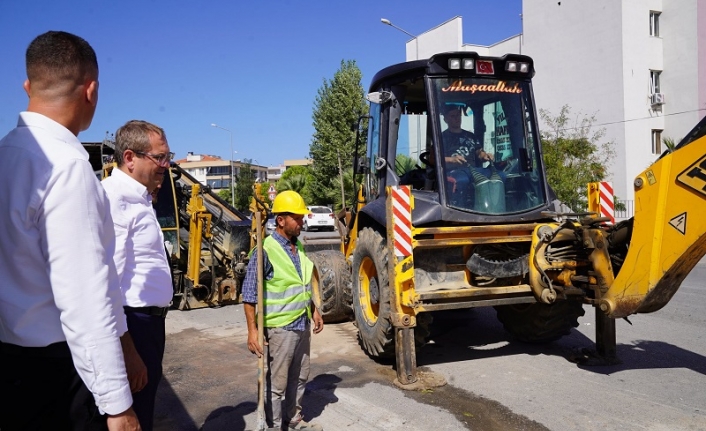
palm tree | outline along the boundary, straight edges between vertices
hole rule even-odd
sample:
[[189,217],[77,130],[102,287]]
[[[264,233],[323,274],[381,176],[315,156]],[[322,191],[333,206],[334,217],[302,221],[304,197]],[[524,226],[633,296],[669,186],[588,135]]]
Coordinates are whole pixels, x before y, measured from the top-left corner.
[[[333,207],[334,211],[343,208],[341,201],[342,200],[341,191],[341,179],[340,176],[330,180],[327,196],[326,195],[327,200],[333,202]],[[353,187],[353,168],[348,168],[343,173],[343,182],[346,207],[352,202],[353,197],[356,192]]]
[[287,190],[291,190],[301,194],[303,193],[305,189],[307,184],[306,179],[303,175],[296,175],[286,179],[280,180],[277,184],[277,188],[278,192]]
[[418,162],[417,160],[403,154],[397,154],[395,161],[395,170],[398,176],[401,176],[417,167]]
[[674,151],[676,147],[676,142],[673,138],[669,137],[663,137],[662,141],[664,145],[670,153]]

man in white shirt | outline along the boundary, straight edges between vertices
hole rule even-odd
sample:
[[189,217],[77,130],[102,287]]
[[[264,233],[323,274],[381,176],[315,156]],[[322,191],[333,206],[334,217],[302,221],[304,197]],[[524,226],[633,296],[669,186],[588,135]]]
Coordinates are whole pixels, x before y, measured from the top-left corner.
[[34,38],[26,52],[27,78],[24,88],[29,97],[27,112],[21,112],[17,127],[0,141],[0,309],[0,422],[2,431],[27,430],[140,430],[139,423],[131,407],[132,399],[119,337],[127,331],[113,261],[114,235],[108,202],[77,135],[90,126],[98,100],[98,66],[95,52],[85,40],[70,33],[51,31]]
[[155,125],[143,121],[131,120],[118,129],[115,135],[115,159],[117,166],[102,183],[109,200],[116,237],[116,243],[114,259],[123,298],[128,330],[139,357],[135,357],[126,351],[126,361],[132,384],[142,384],[133,382],[131,372],[132,364],[143,361],[147,368],[147,381],[145,387],[133,394],[133,406],[143,430],[152,431],[154,406],[157,388],[162,375],[162,362],[165,344],[165,319],[173,294],[171,271],[164,249],[164,239],[152,205],[152,194],[161,184],[173,155],[170,151],[164,131]]

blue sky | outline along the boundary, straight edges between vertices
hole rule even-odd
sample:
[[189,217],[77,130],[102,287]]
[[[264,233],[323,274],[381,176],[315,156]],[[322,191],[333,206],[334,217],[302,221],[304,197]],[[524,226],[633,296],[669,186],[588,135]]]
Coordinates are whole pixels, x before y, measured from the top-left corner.
[[262,165],[276,165],[286,159],[307,158],[313,132],[312,115],[316,94],[325,79],[331,79],[343,60],[355,60],[363,75],[362,85],[366,90],[373,75],[381,68],[404,61],[407,35],[380,22],[385,17],[411,34],[419,34],[455,16],[463,16],[465,43],[491,44],[521,32],[521,0],[359,0],[355,1],[315,0],[272,0],[268,1],[182,0],[0,0],[0,137],[16,126],[18,112],[26,109],[24,55],[27,45],[35,36],[49,30],[64,30],[85,38],[97,52],[100,70],[100,99],[92,126],[78,137],[84,142],[99,141],[130,119],[148,120],[164,128],[173,151],[181,158],[189,151],[229,158],[230,146],[229,133],[210,126],[213,122],[233,132],[234,159],[249,158]]

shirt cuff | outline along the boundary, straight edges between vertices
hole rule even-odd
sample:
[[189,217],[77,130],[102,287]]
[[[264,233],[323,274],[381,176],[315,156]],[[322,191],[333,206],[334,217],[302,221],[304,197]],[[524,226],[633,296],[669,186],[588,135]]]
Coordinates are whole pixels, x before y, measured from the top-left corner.
[[133,400],[129,385],[127,385],[119,390],[99,397],[95,397],[96,403],[101,414],[116,415],[124,412],[129,409],[132,405]]

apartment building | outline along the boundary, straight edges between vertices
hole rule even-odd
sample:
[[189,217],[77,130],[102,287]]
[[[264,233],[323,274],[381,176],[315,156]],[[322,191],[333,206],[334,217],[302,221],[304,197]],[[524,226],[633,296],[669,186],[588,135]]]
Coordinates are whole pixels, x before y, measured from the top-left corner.
[[269,182],[274,183],[281,179],[282,175],[288,168],[296,166],[307,166],[312,164],[314,162],[310,159],[289,159],[291,160],[286,160],[281,164],[274,166],[270,166],[268,169],[268,178]]
[[[216,191],[230,188],[232,178],[236,181],[246,164],[239,160],[234,161],[226,160],[216,156],[197,154],[189,151],[186,158],[174,161],[177,164],[201,183],[207,185]],[[268,167],[252,164],[251,163],[250,168],[254,173],[256,182],[268,182]]]

